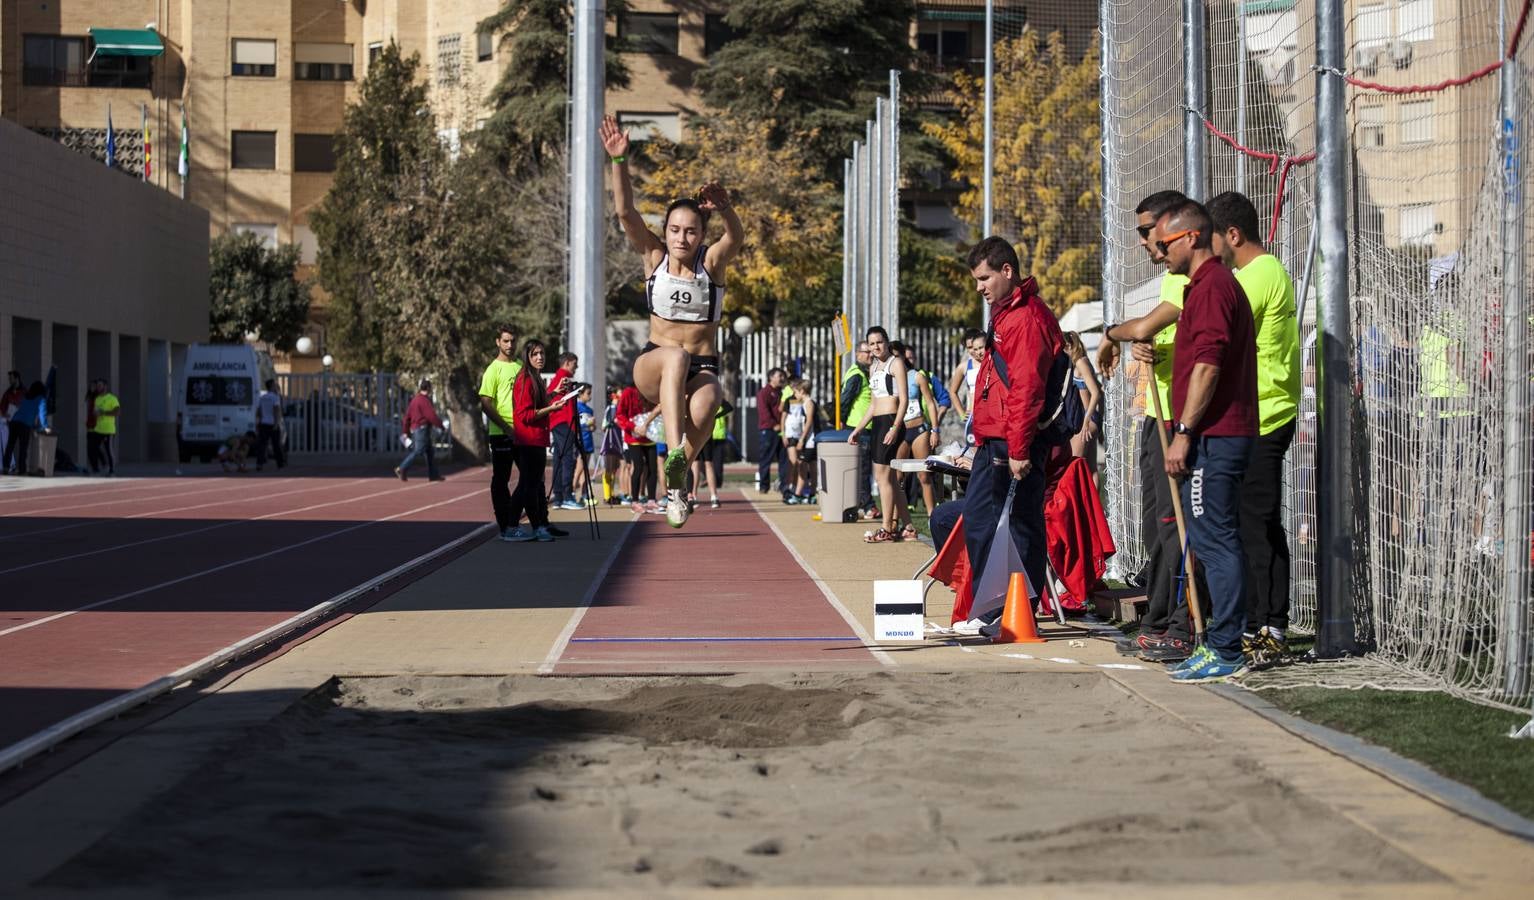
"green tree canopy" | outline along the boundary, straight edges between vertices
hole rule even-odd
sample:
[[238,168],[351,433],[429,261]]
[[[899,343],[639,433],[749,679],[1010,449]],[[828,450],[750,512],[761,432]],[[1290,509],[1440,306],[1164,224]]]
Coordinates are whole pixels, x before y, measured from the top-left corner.
[[229,232],[212,241],[210,248],[210,338],[217,343],[239,343],[250,333],[256,333],[263,340],[282,351],[291,351],[307,322],[310,305],[310,289],[296,274],[299,261],[299,249],[291,244],[268,250],[260,237],[250,233]]

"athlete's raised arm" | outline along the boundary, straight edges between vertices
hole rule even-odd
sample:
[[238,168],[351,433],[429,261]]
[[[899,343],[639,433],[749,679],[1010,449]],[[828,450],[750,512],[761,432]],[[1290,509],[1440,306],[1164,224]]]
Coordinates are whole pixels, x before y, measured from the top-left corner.
[[634,205],[632,185],[626,158],[630,145],[629,135],[620,129],[614,116],[604,116],[598,134],[611,161],[613,195],[617,215],[632,248],[645,256],[647,265],[653,267],[665,252],[664,245],[650,230]]
[[744,241],[743,225],[731,205],[727,191],[715,181],[702,186],[699,193],[701,208],[719,213],[724,223],[724,234],[720,240],[709,247],[705,265],[712,278],[723,280],[724,270],[739,251]]

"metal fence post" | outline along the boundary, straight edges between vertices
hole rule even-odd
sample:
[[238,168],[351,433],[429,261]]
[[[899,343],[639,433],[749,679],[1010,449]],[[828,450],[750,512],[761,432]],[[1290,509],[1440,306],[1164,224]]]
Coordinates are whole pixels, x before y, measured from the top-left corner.
[[1524,152],[1519,95],[1526,83],[1515,49],[1509,47],[1507,3],[1499,2],[1499,32],[1505,56],[1500,76],[1500,133],[1503,169],[1501,297],[1503,338],[1503,551],[1501,556],[1503,581],[1502,676],[1504,693],[1515,696],[1528,692],[1530,686],[1529,505],[1529,313],[1525,279],[1523,204]]
[[1354,556],[1351,410],[1352,394],[1350,357],[1351,351],[1348,274],[1350,270],[1347,222],[1348,145],[1344,84],[1339,74],[1345,66],[1345,0],[1316,0],[1318,196],[1317,208],[1320,249],[1323,261],[1318,294],[1319,370],[1319,431],[1317,441],[1317,515],[1319,535],[1316,655],[1325,659],[1355,652],[1352,574]]
[[570,346],[585,365],[595,398],[606,397],[606,341],[603,232],[605,201],[602,191],[603,152],[597,133],[604,107],[605,65],[604,58],[605,0],[577,0],[575,7],[575,39],[572,132],[570,169],[572,173],[568,295]]
[[[1114,40],[1112,0],[1099,0],[1100,46],[1100,119],[1102,136],[1101,197],[1100,224],[1103,236],[1102,246],[1101,289],[1102,321],[1115,322],[1120,319],[1113,294],[1114,276],[1117,259],[1112,218],[1113,213],[1112,192],[1116,179],[1117,153],[1114,142],[1112,93],[1110,89]],[[1106,384],[1105,389],[1108,412],[1104,423],[1116,425],[1124,421],[1123,398],[1128,389],[1120,379],[1111,379]],[[1108,521],[1114,523],[1123,522],[1124,490],[1106,490]],[[1107,574],[1110,578],[1123,579],[1127,573],[1120,561],[1122,554],[1116,554],[1109,558]],[[1118,467],[1120,460],[1105,458],[1104,465]],[[1106,446],[1106,435],[1098,439]]]
[[899,284],[899,110],[899,70],[892,69],[889,73],[889,97],[885,107],[886,117],[885,158],[885,219],[884,226],[886,243],[882,249],[883,264],[886,270],[884,284],[888,326],[893,334],[900,331]]
[[1205,100],[1207,95],[1205,5],[1203,0],[1183,0],[1183,34],[1185,98],[1184,145],[1184,192],[1193,199],[1202,201],[1205,197],[1207,185],[1206,143],[1203,124]]
[[[986,0],[985,9],[984,94],[983,129],[983,202],[981,239],[991,236],[993,225],[993,165],[994,143],[993,128],[994,106],[994,0]],[[982,327],[989,327],[989,306],[981,302],[982,316]]]

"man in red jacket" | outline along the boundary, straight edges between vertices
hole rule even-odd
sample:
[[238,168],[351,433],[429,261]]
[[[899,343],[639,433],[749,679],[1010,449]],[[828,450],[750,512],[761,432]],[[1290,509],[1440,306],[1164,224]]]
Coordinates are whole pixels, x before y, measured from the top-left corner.
[[[987,336],[987,351],[978,374],[972,400],[971,436],[976,446],[963,516],[970,565],[973,572],[983,572],[1011,482],[1017,483],[1010,516],[1011,535],[1032,585],[1044,586],[1046,542],[1043,506],[1045,482],[1044,464],[1056,435],[1052,423],[1069,370],[1060,328],[1053,313],[1043,304],[1034,278],[1022,276],[1016,251],[1006,240],[992,236],[975,246],[967,259],[978,290],[990,310],[991,328]],[[991,598],[975,597],[975,617],[956,630],[973,634],[1000,616],[1001,608]]]

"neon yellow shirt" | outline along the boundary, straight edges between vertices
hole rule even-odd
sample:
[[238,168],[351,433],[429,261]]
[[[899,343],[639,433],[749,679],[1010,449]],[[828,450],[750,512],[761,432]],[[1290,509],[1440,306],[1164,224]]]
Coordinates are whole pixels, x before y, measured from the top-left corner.
[[[485,371],[478,392],[480,396],[493,398],[496,409],[501,418],[509,424],[513,422],[514,408],[514,386],[516,378],[522,367],[520,362],[504,362],[497,359],[492,361]],[[492,420],[488,422],[488,433],[493,436],[505,435],[504,431]]]
[[1448,401],[1465,400],[1471,396],[1470,387],[1450,363],[1450,347],[1459,342],[1453,340],[1443,331],[1433,326],[1423,326],[1420,338],[1419,371],[1420,389],[1423,396],[1434,401],[1440,418],[1450,418],[1471,415],[1469,410],[1448,408],[1454,405]]
[[712,439],[721,441],[726,439],[727,435],[727,416],[723,415],[718,415],[715,419],[712,432]]
[[[1160,395],[1163,421],[1172,418],[1171,391],[1173,367],[1172,355],[1177,326],[1175,322],[1155,335],[1152,343],[1158,355],[1158,360],[1154,368],[1154,384]],[[1185,289],[1190,282],[1189,276],[1167,273],[1162,278],[1159,301],[1171,304],[1180,310],[1183,306]],[[1154,417],[1156,412],[1155,402],[1152,396],[1152,386],[1148,384],[1145,404],[1145,415]]]
[[1252,308],[1255,327],[1259,434],[1268,434],[1293,420],[1297,414],[1301,389],[1299,334],[1294,285],[1282,264],[1274,255],[1265,253],[1234,273]]
[[103,415],[103,413],[117,412],[120,408],[120,402],[116,396],[109,392],[100,395],[95,399],[94,406],[97,416],[92,429],[93,433],[105,435],[113,435],[117,433],[117,415]]

